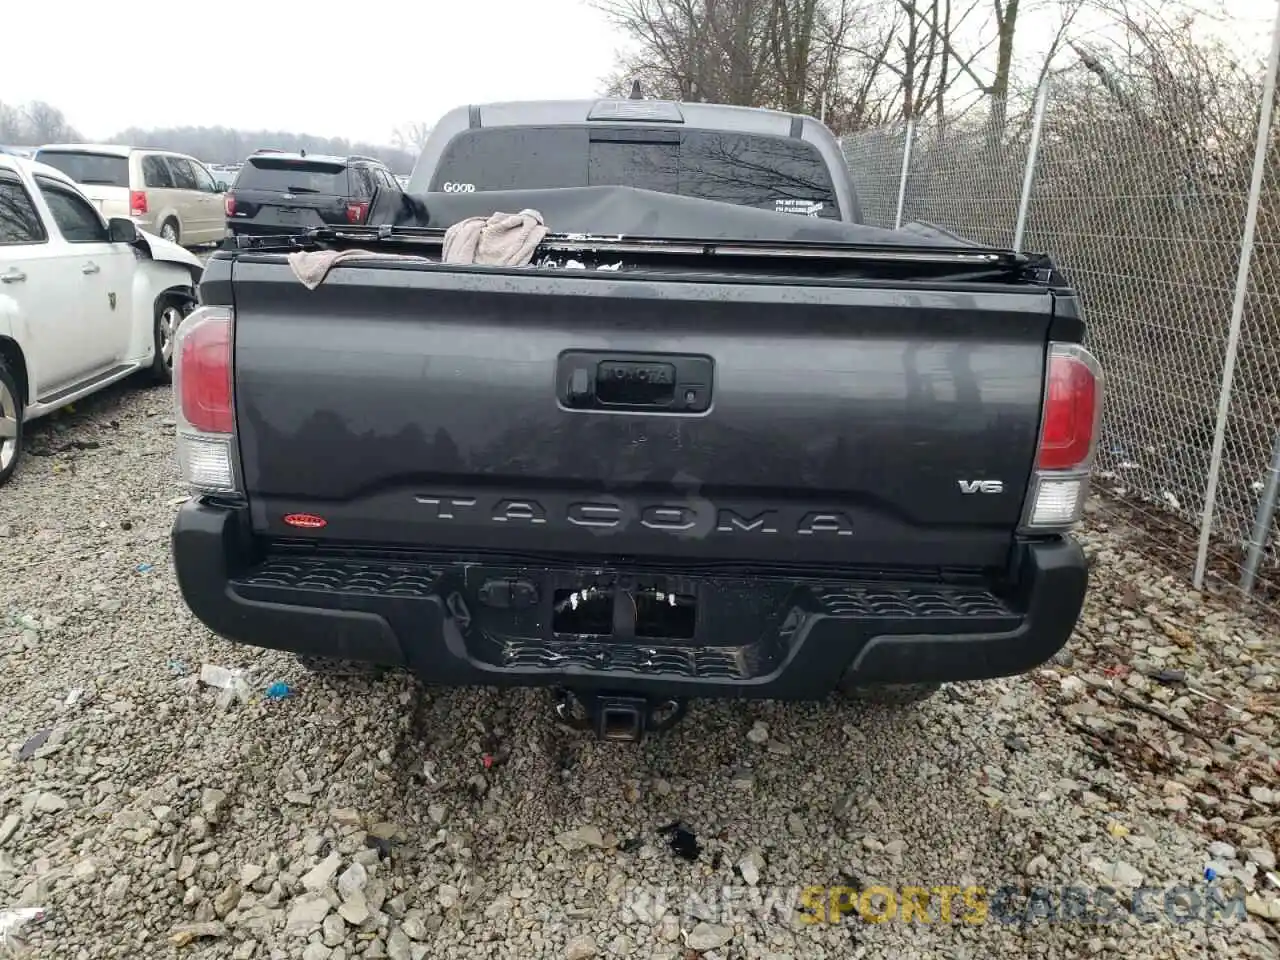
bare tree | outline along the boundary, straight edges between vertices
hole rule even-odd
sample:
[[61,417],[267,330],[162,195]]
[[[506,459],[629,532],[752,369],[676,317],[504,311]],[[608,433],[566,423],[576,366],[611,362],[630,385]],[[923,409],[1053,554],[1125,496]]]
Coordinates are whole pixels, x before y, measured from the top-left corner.
[[886,67],[896,77],[898,88],[895,99],[900,102],[900,114],[905,119],[916,119],[941,105],[958,76],[948,69],[948,46],[953,36],[971,17],[978,5],[978,0],[969,0],[960,11],[948,0],[898,0],[898,15],[895,19],[901,26],[895,33],[896,58],[886,61]]
[[847,133],[885,122],[891,109],[885,91],[890,73],[889,58],[894,40],[894,19],[891,13],[887,18],[862,0],[841,0],[820,8],[818,46],[820,63],[814,74],[816,112],[836,133]]
[[595,0],[596,4],[631,41],[635,51],[622,60],[606,83],[606,93],[623,97],[637,79],[647,95],[681,100],[708,101],[770,107],[818,115],[838,130],[856,129],[881,117],[885,65],[893,33],[875,0]]
[[[1007,112],[1016,65],[1016,35],[1020,16],[1033,10],[1047,6],[1056,12],[1058,21],[1048,48],[1036,70],[1037,78],[1032,86],[1038,86],[1048,73],[1051,64],[1066,44],[1075,20],[1087,0],[1041,0],[1040,4],[1027,4],[1025,0],[990,0],[987,20],[973,49],[962,50],[956,41],[954,33],[948,30],[942,37],[942,45],[951,64],[972,83],[982,96],[990,101],[989,123],[992,136],[1003,136],[1007,121]],[[992,46],[996,48],[994,64],[988,69],[980,63]]]
[[611,92],[620,93],[629,88],[633,79],[639,79],[646,94],[690,101],[706,101],[750,105],[773,100],[775,83],[770,71],[772,54],[768,40],[769,18],[776,0],[596,0],[596,6],[639,47],[636,54],[620,63],[608,85]]
[[396,128],[392,134],[392,144],[399,149],[416,155],[421,152],[430,136],[433,126],[424,122],[416,122],[403,127]]
[[1253,150],[1260,90],[1257,71],[1226,50],[1221,42],[1204,37],[1194,28],[1198,15],[1182,9],[1172,13],[1121,3],[1109,9],[1120,29],[1108,43],[1095,39],[1069,41],[1082,66],[1109,95],[1129,123],[1160,131],[1161,137],[1176,136],[1187,151],[1247,157]]
[[22,117],[18,109],[10,105],[0,102],[0,143],[9,144],[18,144],[24,135]]
[[768,33],[770,40],[769,50],[778,89],[778,98],[783,108],[792,111],[803,111],[807,105],[808,80],[813,67],[814,35],[817,24],[818,0],[774,0],[770,5]]
[[69,141],[79,139],[79,135],[67,122],[65,116],[61,110],[43,101],[31,101],[24,110],[26,121],[26,138],[30,144],[41,144],[60,141]]
[[343,156],[358,154],[372,156],[383,161],[396,173],[409,173],[418,154],[391,146],[351,140],[340,137],[327,137],[289,131],[245,130],[223,127],[136,128],[125,129],[111,138],[111,142],[141,145],[173,150],[193,155],[208,163],[232,163],[242,161],[255,150],[262,147],[290,150],[306,149],[310,153]]

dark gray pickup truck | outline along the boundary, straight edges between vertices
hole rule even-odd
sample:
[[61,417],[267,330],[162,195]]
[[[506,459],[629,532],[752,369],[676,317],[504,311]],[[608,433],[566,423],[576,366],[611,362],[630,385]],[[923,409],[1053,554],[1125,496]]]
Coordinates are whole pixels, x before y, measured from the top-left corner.
[[[519,183],[520,157],[485,157],[470,143],[469,179],[414,174],[431,189],[376,200],[367,226],[322,229],[300,237],[232,240],[210,260],[200,287],[201,306],[179,330],[175,369],[180,462],[196,496],[180,509],[171,538],[179,584],[190,609],[216,633],[246,644],[410,668],[429,683],[545,685],[562,717],[626,740],[673,722],[689,697],[822,698],[833,691],[905,699],[945,683],[1021,673],[1048,660],[1072,634],[1087,588],[1086,558],[1069,533],[1083,512],[1101,405],[1101,372],[1086,349],[1078,300],[1046,258],[981,247],[926,229],[884,231],[857,225],[843,167],[824,167],[822,200],[783,168],[772,195],[757,162],[752,198],[694,197],[686,187],[685,118],[610,121],[607,144],[656,140],[678,172],[674,182],[628,185],[618,157],[609,183],[592,182],[588,137],[553,182]],[[529,206],[541,211],[551,231],[527,267],[442,263],[442,228],[467,216]],[[349,249],[374,254],[339,263],[314,290],[299,283],[289,253]],[[732,137],[806,142],[786,115],[750,110],[764,133],[733,113]],[[796,216],[792,203],[831,200],[836,209]],[[473,136],[486,117],[478,108],[451,138]],[[715,113],[698,111],[703,134],[715,133]]]

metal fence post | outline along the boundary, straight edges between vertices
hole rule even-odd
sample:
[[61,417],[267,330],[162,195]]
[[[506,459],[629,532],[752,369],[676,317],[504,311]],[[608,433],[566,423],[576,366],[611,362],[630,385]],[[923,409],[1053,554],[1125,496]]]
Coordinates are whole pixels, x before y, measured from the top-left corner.
[[915,125],[915,119],[909,119],[906,125],[905,138],[895,219],[895,229],[901,229],[903,219],[907,185],[914,139]]
[[1280,431],[1277,431],[1273,445],[1272,457],[1247,548],[1245,561],[1240,586],[1245,595],[1252,595],[1258,570],[1264,554],[1272,525],[1280,499]]
[[1045,82],[1040,87],[1036,101],[1031,138],[1028,151],[1014,234],[1013,247],[1015,252],[1022,252],[1026,225],[1034,180],[1044,118],[1046,113],[1049,84]]
[[1257,130],[1254,159],[1231,316],[1229,326],[1216,423],[1211,453],[1193,582],[1196,589],[1201,589],[1206,571],[1218,483],[1220,478],[1226,427],[1229,413],[1232,388],[1250,272],[1259,207],[1271,129],[1277,79],[1277,68],[1280,63],[1280,6],[1278,6],[1273,23],[1272,39]]

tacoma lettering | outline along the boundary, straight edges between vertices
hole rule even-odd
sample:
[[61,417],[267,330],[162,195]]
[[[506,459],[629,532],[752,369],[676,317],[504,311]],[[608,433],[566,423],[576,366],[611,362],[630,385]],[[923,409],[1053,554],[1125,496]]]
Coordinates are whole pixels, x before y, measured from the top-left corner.
[[542,524],[546,522],[546,515],[542,506],[535,501],[523,501],[504,499],[495,504],[491,518],[496,522],[502,522],[517,521],[535,524]]
[[848,536],[853,534],[853,525],[845,514],[838,512],[812,512],[805,515],[798,525],[796,532],[801,535],[827,534],[834,533],[840,536]]
[[676,531],[690,529],[696,525],[697,517],[696,511],[690,507],[680,506],[649,506],[642,511],[641,520],[642,525],[649,528]]
[[728,508],[722,508],[718,511],[716,528],[718,532],[732,532],[736,531],[749,532],[757,531],[764,534],[774,534],[778,532],[776,524],[776,511],[766,510],[755,516],[749,518],[741,515]]
[[475,498],[444,498],[420,496],[416,497],[418,503],[435,508],[436,519],[443,520],[456,519],[457,513],[475,506],[476,502]]
[[776,535],[784,532],[795,535],[825,537],[854,535],[854,522],[843,511],[821,510],[806,512],[797,519],[793,512],[789,517],[777,508],[763,507],[748,510],[683,503],[648,503],[629,501],[575,501],[553,500],[546,504],[532,499],[500,498],[482,502],[477,498],[458,495],[420,495],[415,497],[417,502],[431,509],[430,519],[446,522],[494,523],[527,526],[548,524],[600,530],[624,530],[636,526],[659,532],[680,533],[698,528],[700,520],[704,523],[714,518],[713,533],[739,536]]
[[603,503],[580,502],[570,504],[566,511],[568,522],[578,526],[605,528],[617,527],[620,523],[622,518],[622,509],[613,504]]

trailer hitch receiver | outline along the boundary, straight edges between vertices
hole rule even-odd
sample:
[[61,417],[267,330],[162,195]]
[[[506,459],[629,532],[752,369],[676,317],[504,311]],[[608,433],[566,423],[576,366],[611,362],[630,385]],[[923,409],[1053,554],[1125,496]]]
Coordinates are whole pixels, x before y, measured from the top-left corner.
[[664,731],[674,725],[684,714],[686,706],[682,700],[670,699],[656,700],[640,696],[587,693],[562,690],[556,692],[555,711],[561,722],[577,729],[592,730],[600,740],[641,742],[647,733]]

